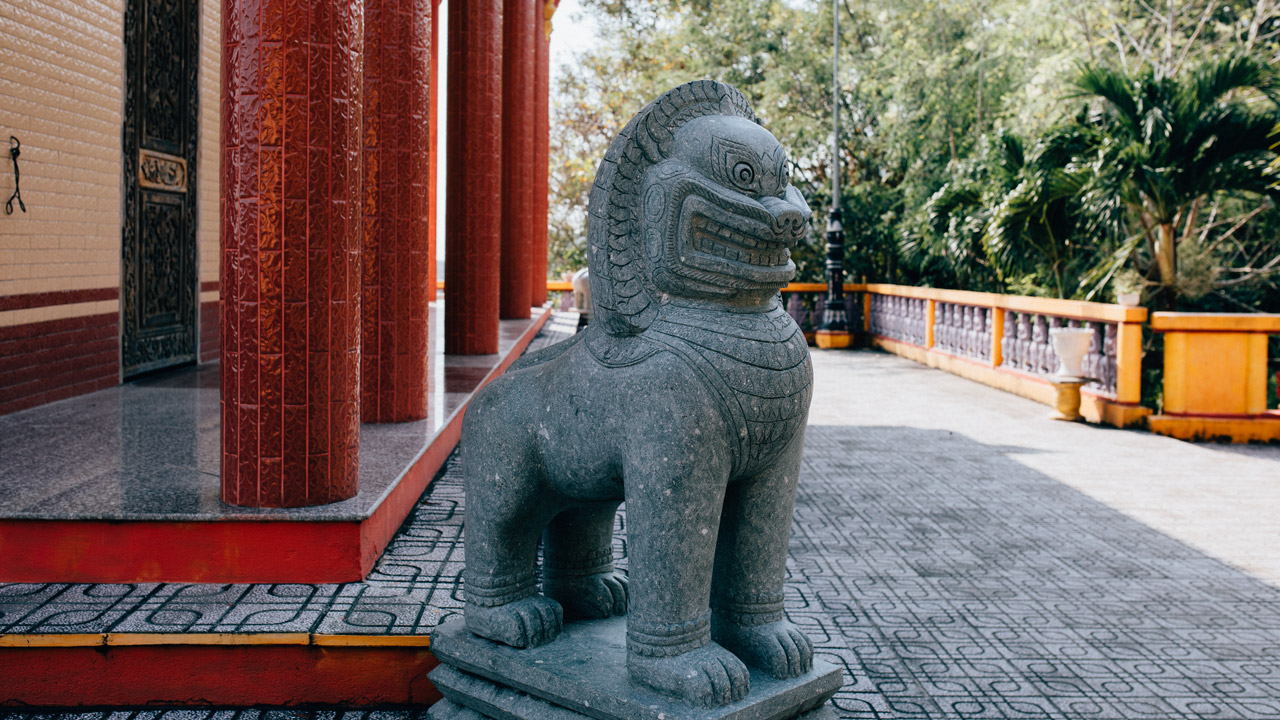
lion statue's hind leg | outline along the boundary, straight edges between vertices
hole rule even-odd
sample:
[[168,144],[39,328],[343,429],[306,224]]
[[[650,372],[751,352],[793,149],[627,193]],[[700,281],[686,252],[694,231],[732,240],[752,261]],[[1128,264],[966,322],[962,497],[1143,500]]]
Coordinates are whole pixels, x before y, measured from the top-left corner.
[[615,572],[612,549],[612,535],[619,502],[605,501],[575,507],[565,510],[553,519],[544,536],[543,588],[546,595],[558,601],[563,606],[566,619],[598,619],[627,614],[628,586],[626,577]]

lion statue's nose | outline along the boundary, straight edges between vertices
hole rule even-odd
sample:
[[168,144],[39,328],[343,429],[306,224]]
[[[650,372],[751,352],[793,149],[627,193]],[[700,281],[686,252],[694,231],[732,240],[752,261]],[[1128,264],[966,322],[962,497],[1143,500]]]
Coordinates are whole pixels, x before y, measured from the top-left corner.
[[806,230],[808,215],[807,208],[802,208],[784,199],[773,197],[766,197],[761,200],[761,203],[771,216],[773,229],[776,234],[790,238],[798,237]]

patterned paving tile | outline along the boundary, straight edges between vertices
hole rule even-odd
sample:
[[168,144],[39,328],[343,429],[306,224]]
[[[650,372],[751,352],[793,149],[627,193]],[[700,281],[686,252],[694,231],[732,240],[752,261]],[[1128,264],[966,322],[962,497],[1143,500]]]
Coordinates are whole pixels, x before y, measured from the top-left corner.
[[[1065,720],[1280,718],[1280,590],[1170,537],[1024,464],[1000,446],[979,442],[960,432],[899,426],[813,425],[809,430],[786,588],[787,614],[813,639],[818,656],[844,668],[847,682],[832,703],[844,719],[1061,718]],[[246,585],[0,585],[0,632],[304,631],[327,633],[424,634],[459,610],[464,496],[456,456],[423,496],[371,575],[362,583]],[[349,713],[301,711],[150,711],[133,713],[0,714],[0,720],[419,720],[421,712]],[[625,514],[619,514],[615,549],[625,567]]]

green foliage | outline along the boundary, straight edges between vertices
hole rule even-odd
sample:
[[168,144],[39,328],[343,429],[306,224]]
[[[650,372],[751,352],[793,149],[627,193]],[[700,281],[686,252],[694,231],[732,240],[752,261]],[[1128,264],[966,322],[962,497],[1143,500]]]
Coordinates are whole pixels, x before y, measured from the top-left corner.
[[1244,54],[1207,59],[1175,76],[1161,77],[1157,67],[1145,66],[1132,75],[1111,67],[1087,65],[1075,81],[1080,96],[1093,102],[1098,113],[1073,121],[1086,141],[1063,168],[1080,167],[1080,210],[1090,219],[1084,225],[1097,243],[1127,250],[1113,256],[1112,268],[1131,260],[1157,288],[1156,302],[1173,308],[1181,295],[1193,301],[1215,290],[1220,258],[1213,251],[1221,231],[1203,220],[1244,201],[1268,210],[1280,193],[1274,186],[1277,176],[1267,167],[1274,158],[1273,135],[1280,117],[1271,96],[1277,85],[1272,68]]
[[[1137,274],[1167,302],[1202,308],[1222,303],[1280,310],[1280,223],[1267,200],[1279,193],[1275,98],[1280,90],[1272,70],[1280,60],[1280,0],[996,0],[837,0],[841,31],[839,162],[849,278],[1107,300],[1118,278]],[[679,83],[705,76],[737,85],[791,153],[794,181],[816,212],[809,245],[793,252],[802,282],[822,280],[825,214],[831,203],[831,4],[823,0],[583,0],[606,39],[558,74],[553,111],[551,240],[556,271],[582,266],[586,204],[596,164],[612,136],[646,101]],[[1168,231],[1179,249],[1172,283],[1160,274],[1159,240]]]

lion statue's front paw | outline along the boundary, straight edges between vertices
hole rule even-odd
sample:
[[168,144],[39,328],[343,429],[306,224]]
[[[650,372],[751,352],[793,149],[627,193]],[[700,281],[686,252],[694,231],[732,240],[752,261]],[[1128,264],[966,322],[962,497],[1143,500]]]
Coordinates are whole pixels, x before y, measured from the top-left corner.
[[750,666],[759,668],[776,678],[783,679],[797,677],[811,671],[813,663],[813,650],[810,640],[798,629],[787,620],[753,626],[742,626],[725,621],[712,623],[712,638]]
[[534,647],[545,644],[555,639],[561,631],[563,622],[563,611],[560,604],[552,599],[538,595],[528,597],[495,607],[485,607],[473,604],[468,605],[464,613],[466,628],[474,634],[493,641],[519,648]]
[[661,692],[681,698],[693,705],[703,707],[716,707],[736,702],[746,697],[750,689],[749,674],[744,664],[730,652],[713,642],[702,647],[679,655],[664,657],[651,657],[629,652],[628,667],[633,680]]
[[546,595],[555,599],[563,606],[565,616],[569,618],[596,619],[625,615],[628,607],[628,582],[626,577],[611,571],[582,576],[570,576],[545,579],[543,587]]

